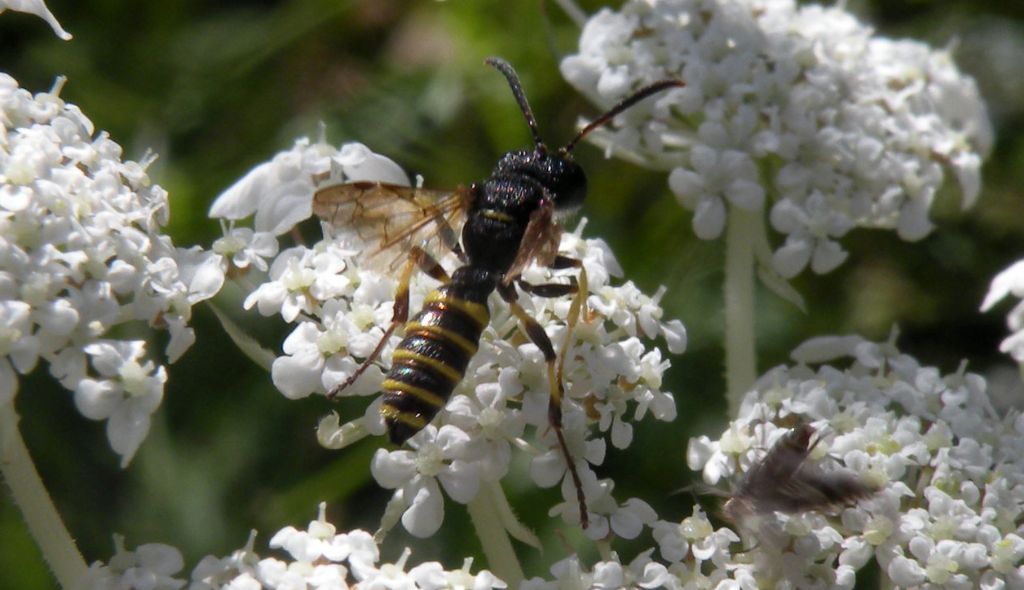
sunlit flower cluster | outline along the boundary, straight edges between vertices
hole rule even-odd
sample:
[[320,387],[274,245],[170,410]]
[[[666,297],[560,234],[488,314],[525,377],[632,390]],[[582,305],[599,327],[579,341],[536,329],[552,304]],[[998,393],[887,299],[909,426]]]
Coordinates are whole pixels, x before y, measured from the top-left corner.
[[[577,497],[548,421],[549,382],[542,352],[519,332],[516,318],[497,295],[491,301],[492,319],[461,383],[440,416],[399,451],[379,450],[373,461],[373,475],[382,486],[396,490],[395,501],[404,507],[403,525],[418,537],[435,533],[444,518],[441,489],[458,502],[472,501],[483,482],[497,482],[507,474],[513,449],[524,449],[533,456],[531,475],[544,488],[561,484],[565,502],[553,509],[570,523],[580,519]],[[611,497],[612,481],[598,480],[589,467],[604,462],[607,437],[617,449],[631,444],[634,422],[649,414],[660,420],[673,420],[676,412],[672,395],[661,390],[662,375],[670,363],[649,340],[662,336],[673,353],[685,348],[686,334],[680,321],[663,321],[658,299],[642,294],[632,283],[613,285],[610,277],[622,272],[604,242],[580,237],[579,231],[564,233],[560,253],[582,260],[590,281],[586,314],[574,332],[565,366],[564,431],[588,498],[593,498],[588,533],[597,539],[611,532],[634,538],[655,517],[647,504],[634,498],[621,505]],[[244,305],[295,324],[271,370],[274,383],[289,398],[327,392],[347,379],[380,341],[391,320],[397,278],[384,265],[367,263],[362,253],[373,249],[346,228],[324,224],[325,238],[313,244],[288,247],[270,262],[268,280],[252,290]],[[394,163],[355,143],[335,149],[321,142],[299,141],[293,149],[256,168],[218,200],[212,213],[235,218],[277,219],[277,215],[262,216],[264,211],[284,211],[279,201],[291,199],[295,191],[305,191],[303,209],[288,220],[292,224],[309,215],[314,178],[324,183],[372,179],[407,185],[408,179]],[[522,294],[519,302],[543,326],[556,347],[562,348],[571,298],[547,298]],[[354,441],[350,432],[384,434],[377,401],[369,406],[364,417],[343,425],[332,415],[321,424],[320,437],[326,446],[339,447]],[[342,392],[342,396],[377,394],[398,335],[385,343],[380,359]],[[437,282],[424,275],[415,275],[410,286],[410,305],[414,312]],[[531,267],[522,274],[526,281],[537,284],[568,280],[568,272]],[[460,263],[450,253],[440,260],[450,271]],[[259,203],[246,210],[235,203]],[[282,227],[263,227],[270,234]]]
[[226,557],[206,556],[193,569],[188,580],[177,577],[185,565],[178,548],[162,544],[145,544],[129,552],[120,537],[115,537],[116,552],[108,563],[95,562],[77,590],[178,590],[187,586],[188,590],[205,590],[224,589],[243,590],[311,588],[345,588],[425,590],[456,588],[479,590],[507,587],[505,583],[486,570],[471,574],[472,559],[467,559],[462,568],[448,571],[436,562],[425,562],[406,570],[411,553],[407,548],[395,563],[381,562],[380,549],[370,534],[359,529],[340,534],[325,518],[325,506],[321,504],[319,518],[310,522],[306,531],[287,526],[270,538],[270,548],[282,551],[285,556],[261,558],[254,550],[255,532],[245,546]]
[[642,85],[664,78],[679,78],[687,85],[654,98],[648,108],[635,108],[618,118],[618,128],[595,132],[591,138],[607,146],[608,152],[669,173],[669,187],[683,205],[694,212],[693,229],[700,238],[713,239],[721,235],[732,207],[765,216],[786,241],[774,251],[773,264],[780,275],[791,278],[809,265],[815,273],[828,273],[847,258],[838,240],[854,227],[892,228],[905,240],[921,239],[933,229],[927,214],[947,171],[958,179],[965,208],[974,204],[980,189],[979,163],[993,141],[988,119],[973,81],[959,73],[948,50],[934,51],[921,43],[880,38],[841,7],[799,6],[793,0],[632,0],[618,10],[603,9],[586,22],[577,53],[562,61],[562,72],[569,82],[604,107]]
[[[812,340],[793,351],[798,364],[778,367],[765,374],[745,401],[740,416],[717,441],[704,437],[692,439],[687,455],[691,467],[702,470],[707,484],[734,481],[794,424],[809,423],[823,436],[811,458],[824,469],[844,468],[858,475],[880,491],[833,516],[814,512],[766,515],[736,524],[754,550],[732,558],[754,563],[759,580],[783,580],[798,587],[853,587],[855,572],[873,559],[897,587],[929,585],[939,588],[997,588],[1024,585],[1024,436],[1024,417],[1016,412],[1001,417],[991,408],[984,379],[963,369],[947,376],[896,350],[891,344],[877,344],[855,337],[829,337]],[[854,358],[845,371],[834,366],[811,367],[805,363]]]
[[136,320],[170,331],[166,353],[172,363],[194,342],[194,334],[188,326],[192,305],[215,294],[224,280],[213,256],[198,249],[176,249],[161,229],[168,217],[166,191],[151,182],[145,170],[154,157],[138,162],[122,160],[122,148],[104,133],[94,134],[93,124],[76,108],[58,97],[62,79],[51,92],[32,95],[9,76],[0,73],[0,119],[4,124],[0,142],[0,320],[0,404],[12,403],[18,387],[18,373],[29,373],[41,357],[63,386],[75,392],[76,406],[89,418],[107,421],[107,434],[113,448],[127,464],[148,432],[150,416],[161,402],[166,374],[162,365],[148,358],[144,341],[110,339],[111,329]]

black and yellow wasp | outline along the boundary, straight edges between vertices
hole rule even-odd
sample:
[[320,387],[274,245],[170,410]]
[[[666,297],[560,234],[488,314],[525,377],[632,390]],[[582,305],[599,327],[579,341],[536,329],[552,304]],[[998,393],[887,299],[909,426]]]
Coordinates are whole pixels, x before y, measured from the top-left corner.
[[[564,389],[562,378],[565,354],[587,292],[586,276],[580,261],[557,254],[561,231],[555,217],[581,206],[588,185],[582,168],[572,160],[571,151],[587,133],[605,124],[621,112],[652,94],[683,83],[669,79],[640,89],[586,126],[564,147],[552,153],[541,140],[535,119],[514,69],[498,57],[485,60],[505,76],[533,135],[534,149],[510,151],[500,158],[487,180],[445,192],[374,182],[356,182],[320,188],[314,196],[314,213],[332,225],[354,228],[362,238],[378,241],[377,253],[396,247],[408,251],[408,258],[399,277],[392,323],[375,350],[351,376],[328,394],[332,397],[353,383],[368,365],[376,361],[391,334],[403,323],[405,336],[392,355],[391,366],[382,385],[384,397],[381,409],[392,442],[400,445],[425,427],[444,406],[477,350],[481,334],[491,319],[487,299],[495,289],[508,304],[523,330],[545,355],[550,383],[549,421],[575,484],[581,511],[581,526],[586,529],[588,521],[582,485],[562,433],[561,406]],[[517,288],[544,297],[575,295],[567,319],[566,346],[559,357],[541,325],[519,305]],[[519,278],[523,270],[533,262],[550,268],[578,268],[579,278],[568,283],[530,285]],[[416,267],[443,283],[426,297],[421,311],[409,320],[409,280]],[[463,263],[449,276],[423,245],[430,240],[439,241],[456,254]],[[455,237],[461,225],[461,239]]]

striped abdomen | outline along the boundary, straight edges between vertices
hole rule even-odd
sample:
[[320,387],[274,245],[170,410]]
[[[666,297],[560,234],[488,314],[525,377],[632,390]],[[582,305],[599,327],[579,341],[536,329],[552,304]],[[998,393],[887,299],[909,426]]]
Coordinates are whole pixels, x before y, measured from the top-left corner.
[[420,312],[406,324],[404,338],[393,353],[391,368],[382,385],[384,396],[381,413],[387,424],[391,441],[400,444],[424,428],[444,406],[456,385],[462,380],[467,366],[477,349],[480,336],[490,319],[486,298],[493,288],[491,280],[481,281],[480,274],[464,267],[456,271],[451,281],[428,295]]

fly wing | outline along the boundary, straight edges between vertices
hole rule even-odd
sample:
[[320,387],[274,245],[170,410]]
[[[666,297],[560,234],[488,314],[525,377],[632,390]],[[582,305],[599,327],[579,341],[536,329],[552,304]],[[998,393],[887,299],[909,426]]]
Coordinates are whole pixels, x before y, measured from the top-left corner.
[[810,425],[804,425],[785,434],[777,440],[762,458],[751,466],[739,484],[736,494],[749,496],[756,502],[757,497],[764,497],[776,493],[790,481],[808,458],[811,448],[810,438],[815,431]]
[[790,514],[814,510],[825,510],[839,506],[848,505],[873,494],[876,490],[863,483],[857,475],[844,470],[823,472],[815,462],[808,461],[809,455],[820,439],[810,441],[815,432],[814,428],[805,424],[789,432],[776,442],[761,461],[750,468],[734,497],[757,513],[782,512]]
[[438,191],[385,183],[364,181],[323,187],[314,194],[313,212],[342,235],[355,236],[365,249],[360,259],[369,265],[392,270],[400,264],[414,245],[433,252],[459,251],[458,232],[465,220],[466,212],[473,199],[473,191],[461,186],[452,191]]

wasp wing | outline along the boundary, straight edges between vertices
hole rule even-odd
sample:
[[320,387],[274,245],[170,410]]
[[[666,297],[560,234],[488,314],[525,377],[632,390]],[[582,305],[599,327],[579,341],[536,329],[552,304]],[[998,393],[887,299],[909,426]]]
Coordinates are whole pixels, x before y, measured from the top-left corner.
[[366,249],[361,256],[362,261],[374,266],[387,265],[392,271],[414,245],[436,252],[440,246],[445,251],[460,252],[457,232],[464,222],[467,210],[473,199],[473,191],[461,186],[452,191],[438,191],[378,182],[365,181],[323,187],[314,194],[313,212],[324,221],[343,234],[355,235]]
[[554,208],[550,201],[546,202],[532,212],[522,238],[520,247],[504,279],[506,284],[518,277],[529,264],[535,261],[542,266],[551,266],[557,254],[562,232],[562,228],[555,219]]

